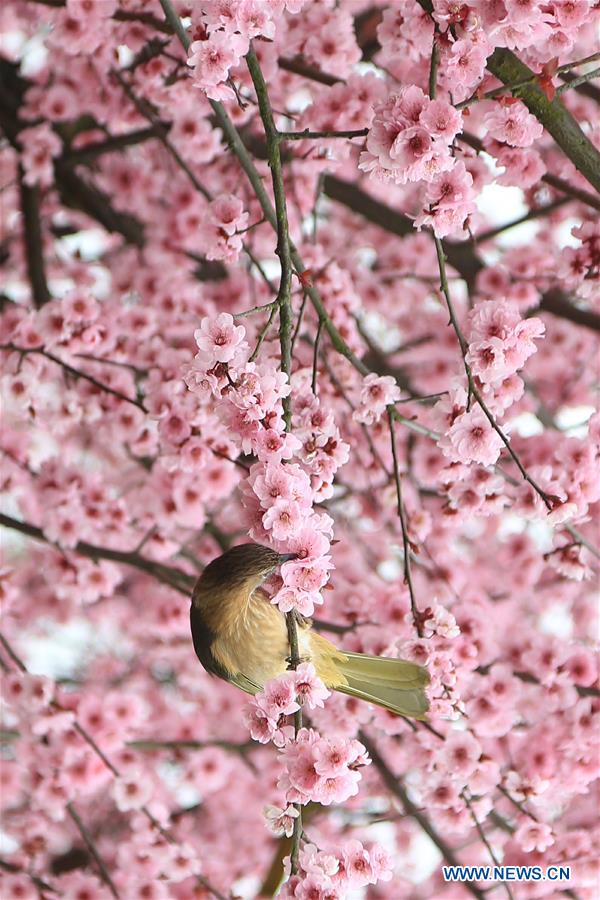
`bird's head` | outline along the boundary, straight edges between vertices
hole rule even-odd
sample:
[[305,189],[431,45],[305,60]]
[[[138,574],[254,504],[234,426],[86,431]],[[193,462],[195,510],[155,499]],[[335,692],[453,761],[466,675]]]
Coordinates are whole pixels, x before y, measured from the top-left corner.
[[297,558],[297,554],[282,554],[270,548],[254,543],[248,543],[233,547],[207,565],[197,584],[197,590],[202,593],[210,593],[247,586],[249,590],[253,590],[273,573],[278,566],[287,561]]

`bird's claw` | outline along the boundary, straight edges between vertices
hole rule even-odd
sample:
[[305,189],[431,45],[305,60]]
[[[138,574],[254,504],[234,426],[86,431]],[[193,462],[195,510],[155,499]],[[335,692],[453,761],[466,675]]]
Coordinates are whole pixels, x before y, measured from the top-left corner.
[[310,662],[309,657],[297,657],[293,658],[289,655],[285,660],[288,665],[288,669],[296,668],[297,665]]

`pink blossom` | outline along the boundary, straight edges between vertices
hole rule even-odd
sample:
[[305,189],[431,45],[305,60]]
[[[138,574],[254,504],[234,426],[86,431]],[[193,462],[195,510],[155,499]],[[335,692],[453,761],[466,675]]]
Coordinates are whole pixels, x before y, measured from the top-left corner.
[[336,741],[329,741],[318,746],[318,754],[315,766],[316,771],[321,775],[325,777],[336,775],[344,771],[349,762],[353,761],[354,755],[351,747],[343,738]]
[[443,746],[436,756],[437,764],[451,774],[457,775],[466,782],[478,765],[482,751],[481,744],[468,732],[455,732],[446,738]]
[[513,147],[528,147],[543,135],[543,127],[534,116],[530,114],[524,104],[521,101],[507,105],[495,101],[493,107],[485,116],[485,124],[489,134],[498,141],[503,141]]
[[112,794],[118,809],[124,812],[140,809],[148,803],[154,792],[152,784],[147,777],[140,770],[127,773],[124,777],[116,779],[113,786]]
[[294,806],[288,805],[284,810],[272,805],[268,805],[264,807],[263,813],[266,819],[269,830],[277,837],[284,835],[291,838],[294,828],[294,824],[300,813]]
[[294,674],[290,673],[268,682],[263,691],[258,702],[265,711],[268,717],[277,722],[280,715],[288,715],[299,709],[299,705],[296,699],[296,686]]
[[300,615],[310,617],[314,612],[314,606],[323,604],[323,600],[320,594],[308,592],[296,588],[284,586],[272,599],[272,603],[277,605],[281,612],[285,613],[296,610]]
[[462,114],[446,101],[441,99],[437,99],[430,102],[420,115],[419,120],[434,136],[442,138],[447,141],[451,141],[462,129],[463,123]]
[[261,519],[266,530],[270,531],[275,539],[283,541],[287,541],[299,528],[302,522],[302,510],[299,504],[294,501],[281,499],[268,509]]
[[39,125],[24,129],[20,133],[20,140],[23,144],[22,164],[25,171],[24,181],[29,185],[40,184],[43,188],[48,186],[52,183],[53,169],[53,158],[60,154],[62,147],[61,141],[48,124],[43,123]]
[[354,415],[355,420],[364,424],[371,424],[381,417],[385,411],[386,406],[397,402],[401,396],[401,392],[394,379],[390,376],[378,376],[372,373],[365,377],[360,396],[360,404]]
[[325,686],[321,680],[317,677],[315,668],[312,663],[302,663],[296,668],[294,678],[294,687],[296,696],[301,703],[310,709],[324,706],[324,700],[330,696],[330,692]]
[[240,35],[234,35],[215,30],[207,40],[195,41],[190,45],[187,63],[193,70],[195,85],[205,91],[208,97],[214,100],[221,100],[230,98],[234,93],[225,84],[231,67],[237,64],[240,58],[247,50],[247,40]]
[[458,417],[448,432],[448,443],[443,448],[444,452],[456,461],[468,463],[477,462],[483,465],[493,465],[497,460],[503,445],[499,436],[493,429],[483,411],[478,405]]
[[227,313],[220,313],[214,320],[207,317],[202,319],[200,326],[194,333],[194,337],[198,346],[206,361],[207,368],[217,362],[226,363],[232,362],[244,347],[245,328],[234,324],[233,317]]
[[484,74],[487,58],[491,50],[490,45],[485,42],[481,44],[468,40],[462,39],[456,41],[452,44],[446,66],[446,72],[450,83],[457,83],[466,87],[472,87]]
[[278,432],[273,429],[264,429],[259,431],[256,443],[256,451],[259,458],[269,460],[273,462],[279,462],[283,459],[289,459],[299,450],[302,445],[300,441],[292,434]]
[[524,852],[528,853],[534,851],[542,853],[555,843],[555,839],[551,827],[545,823],[535,822],[528,820],[515,831],[514,839]]
[[373,870],[370,861],[370,855],[359,841],[353,839],[345,845],[343,853],[344,869],[345,876],[350,886],[364,886],[365,884],[374,883]]

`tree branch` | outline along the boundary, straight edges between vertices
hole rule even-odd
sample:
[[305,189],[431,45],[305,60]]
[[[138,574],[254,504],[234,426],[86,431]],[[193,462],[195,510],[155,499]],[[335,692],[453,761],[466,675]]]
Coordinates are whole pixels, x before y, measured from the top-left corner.
[[68,813],[75,824],[91,856],[94,860],[99,871],[102,880],[107,886],[114,898],[119,899],[119,894],[109,873],[107,867],[98,851],[92,838],[76,810],[70,801],[66,807]]
[[440,238],[434,238],[440,273],[441,290],[446,302],[451,323],[456,335],[460,348],[468,384],[469,393],[474,397],[488,421],[490,425],[500,438],[525,481],[528,482],[544,503],[550,512],[554,507],[553,500],[537,483],[529,474],[513,449],[508,438],[496,421],[484,400],[472,374],[470,366],[466,360],[467,344],[453,307],[446,273],[444,252]]
[[[75,719],[72,725],[75,729],[111,772],[116,777],[121,777],[121,773],[110,761],[95,741],[83,726]],[[141,811],[156,830],[165,840],[173,845],[178,844],[172,834],[163,827],[147,806],[142,806]],[[28,671],[25,665],[15,652],[5,637],[0,632],[0,642],[8,651],[11,658],[22,672]],[[221,892],[217,889],[202,875],[195,875],[197,881],[218,900],[227,900]],[[63,708],[53,700],[52,705],[56,708],[62,710]],[[1,520],[9,517],[0,516],[0,524],[4,524]],[[89,849],[93,856],[93,851]]]
[[[356,185],[331,175],[325,175],[323,191],[332,199],[342,204],[384,230],[402,237],[414,233],[412,221],[406,215],[375,199]],[[552,288],[543,294],[540,303],[540,310],[544,311],[594,330],[600,330],[600,315],[591,310],[584,310],[577,307],[567,299],[563,291],[557,288]],[[447,260],[468,284],[472,285],[477,274],[485,265],[475,252],[471,242],[457,243],[443,240],[442,244]],[[595,204],[597,199],[586,193],[587,199],[592,198]]]
[[[406,814],[414,819],[437,847],[448,864],[459,867],[460,863],[454,851],[437,832],[429,820],[409,797],[399,778],[395,776],[369,737],[362,730],[359,734],[359,739],[365,747],[383,782],[391,793],[399,799]],[[471,881],[467,881],[463,885],[472,895],[480,900],[484,900],[485,896],[484,892]]]
[[[161,582],[188,596],[193,588],[196,578],[180,569],[160,563],[142,556],[134,551],[123,551],[102,547],[83,541],[79,541],[74,548],[70,548],[73,552],[93,560],[103,559],[126,565],[144,572],[156,578]],[[45,536],[41,528],[19,520],[2,513],[0,517],[0,525],[17,531],[31,538],[53,546],[57,546]]]
[[133,405],[145,413],[148,411],[142,402],[126,395],[99,381],[95,378],[87,373],[72,366],[50,352],[42,348],[23,348],[10,343],[0,345],[0,351],[16,352],[22,355],[28,355],[30,354],[39,355],[52,362],[58,365],[68,374],[77,379],[81,379],[90,383],[100,390],[114,397],[123,402]]
[[393,470],[396,492],[398,517],[400,521],[402,535],[403,549],[404,580],[408,588],[413,621],[419,637],[423,637],[423,615],[418,608],[411,570],[411,544],[408,533],[408,527],[402,493],[401,479],[394,427],[393,406],[387,410],[393,462]]
[[25,173],[21,164],[19,164],[18,171],[21,210],[23,222],[23,235],[27,270],[34,306],[38,309],[52,299],[46,280],[41,223],[40,205],[41,193],[38,185],[28,185],[25,181]]
[[[511,51],[504,48],[496,48],[487,61],[487,69],[505,85],[521,85],[513,89],[513,94],[521,99],[530,111],[551,135],[556,143],[579,171],[600,194],[600,154],[571,114],[562,104],[557,97],[550,102],[535,80],[536,74]],[[418,0],[420,6],[431,16],[433,10],[432,0]]]
[[[281,269],[279,288],[276,300],[279,311],[280,325],[279,331],[281,359],[281,369],[287,376],[288,384],[291,384],[292,356],[291,349],[293,316],[291,304],[292,263],[286,201],[280,147],[280,136],[275,125],[267,88],[257,57],[252,47],[246,56],[246,60],[256,93],[267,142],[268,161],[271,171],[275,205],[277,240],[276,252],[280,259]],[[294,821],[290,857],[292,875],[298,873],[300,847],[303,828],[302,821],[302,803],[294,803],[297,815]],[[285,615],[290,653],[289,666],[294,671],[300,663],[299,646],[295,614],[293,610]],[[283,408],[286,432],[291,430],[291,405],[289,396],[283,399]],[[296,739],[302,727],[302,709],[300,705],[294,715],[294,730]]]
[[78,149],[68,149],[61,158],[69,165],[89,164],[104,154],[122,150],[158,137],[157,129],[153,126],[149,128],[143,128],[120,135],[110,136],[105,140],[92,143]]
[[344,79],[327,73],[305,62],[302,57],[289,58],[283,57],[279,57],[278,64],[280,68],[306,78],[310,80],[330,86],[344,81]]

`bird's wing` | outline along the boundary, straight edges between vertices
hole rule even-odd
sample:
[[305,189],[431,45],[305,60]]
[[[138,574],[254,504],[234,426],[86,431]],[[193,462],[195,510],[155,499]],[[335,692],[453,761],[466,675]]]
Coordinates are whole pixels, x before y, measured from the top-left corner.
[[253,695],[261,691],[261,687],[242,673],[240,672],[233,675],[228,673],[226,677],[227,681],[233,684],[247,693]]

